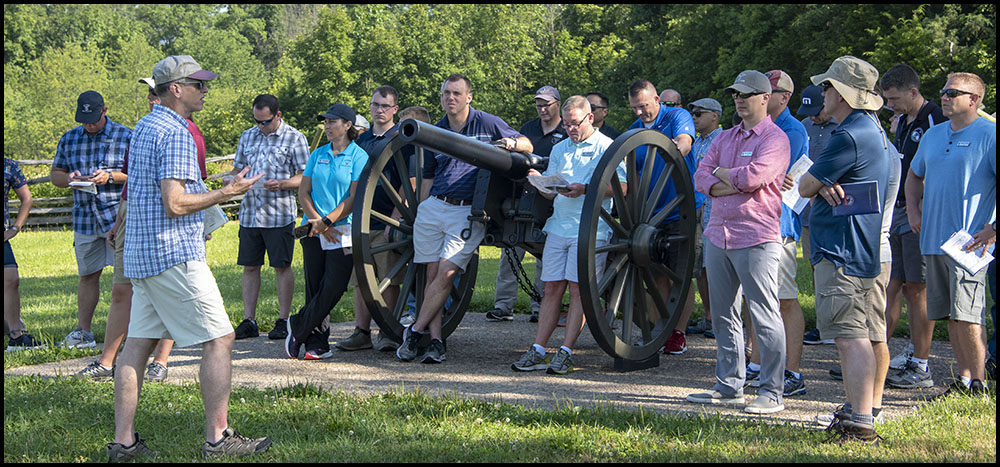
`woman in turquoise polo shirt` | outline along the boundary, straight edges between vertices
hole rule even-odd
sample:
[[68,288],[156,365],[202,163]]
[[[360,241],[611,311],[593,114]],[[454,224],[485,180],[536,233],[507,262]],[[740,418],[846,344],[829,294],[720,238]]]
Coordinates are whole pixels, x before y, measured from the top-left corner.
[[349,235],[354,193],[361,173],[368,160],[368,154],[353,142],[359,135],[353,125],[357,113],[345,104],[335,104],[317,118],[324,123],[324,130],[330,143],[316,149],[309,157],[299,189],[299,201],[304,213],[302,224],[311,226],[308,235],[301,239],[305,282],[305,306],[287,320],[288,332],[285,343],[286,353],[290,358],[298,358],[300,348],[305,344],[305,360],[319,360],[331,356],[329,341],[329,313],[347,289],[353,269],[351,249],[342,245],[342,233]]

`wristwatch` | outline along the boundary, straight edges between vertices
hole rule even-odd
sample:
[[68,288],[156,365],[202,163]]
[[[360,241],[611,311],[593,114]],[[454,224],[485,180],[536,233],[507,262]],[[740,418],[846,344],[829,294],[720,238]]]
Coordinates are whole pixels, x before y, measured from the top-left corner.
[[8,228],[11,230],[13,230],[19,233],[20,229],[19,227],[15,225],[12,225]]
[[329,219],[330,218],[324,216],[322,219],[323,223],[328,227],[332,226],[333,225],[333,221]]
[[108,173],[108,177],[107,184],[114,184],[114,181],[113,172],[109,171]]
[[712,176],[716,176],[717,171],[720,170],[721,167],[717,167],[713,169],[711,173]]

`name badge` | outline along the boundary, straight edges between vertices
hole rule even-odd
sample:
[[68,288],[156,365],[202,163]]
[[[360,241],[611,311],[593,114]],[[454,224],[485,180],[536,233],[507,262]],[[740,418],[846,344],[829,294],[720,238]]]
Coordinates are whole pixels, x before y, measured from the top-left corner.
[[745,151],[741,153],[742,158],[743,157],[750,157],[754,154],[753,153],[752,151]]
[[322,158],[317,161],[318,164],[330,164],[332,160],[328,159]]
[[971,142],[957,142],[956,145],[958,147],[969,147],[971,144]]

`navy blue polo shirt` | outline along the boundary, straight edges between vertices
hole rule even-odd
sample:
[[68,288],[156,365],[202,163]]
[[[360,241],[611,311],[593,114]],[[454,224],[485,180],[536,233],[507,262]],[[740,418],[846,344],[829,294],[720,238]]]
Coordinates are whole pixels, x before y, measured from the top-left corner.
[[[434,153],[432,157],[428,157],[423,172],[423,178],[428,179],[433,178],[433,184],[430,192],[432,196],[439,195],[457,200],[466,201],[472,200],[479,168],[467,163],[443,154]],[[469,107],[469,115],[463,128],[458,133],[486,143],[504,138],[516,138],[525,136],[514,130],[500,118],[491,114]],[[438,122],[435,126],[451,131],[447,115]]]
[[[876,122],[873,113],[855,109],[832,134],[828,145],[816,158],[808,172],[826,186],[874,180],[878,182],[880,200],[885,199],[890,171],[888,141],[880,124]],[[845,216],[834,216],[831,205],[818,195],[812,202],[810,237],[812,252],[811,263],[815,264],[824,258],[832,262],[838,268],[843,267],[845,274],[856,277],[873,278],[881,273],[880,247],[881,237],[882,213]]]
[[539,156],[545,157],[549,157],[553,146],[568,136],[561,120],[557,126],[549,133],[544,133],[540,119],[535,119],[526,123],[521,127],[520,132],[530,140],[533,146],[533,153]]
[[[682,134],[687,134],[694,140],[696,136],[693,119],[689,112],[681,108],[671,107],[661,104],[656,120],[649,129],[654,129],[673,139]],[[668,180],[661,196],[654,210],[654,215],[676,197],[676,189],[672,180]],[[666,164],[658,156],[654,161],[652,170],[654,174],[649,189],[650,194],[655,186],[658,179]],[[693,176],[697,166],[697,157],[692,150],[684,158],[693,184]],[[640,146],[636,151],[637,170],[642,170],[646,156],[646,146]],[[704,194],[695,191],[694,196],[696,208],[700,208],[704,201]],[[665,218],[664,223],[674,222],[680,219],[679,209]],[[641,119],[637,119],[628,129],[645,128]]]

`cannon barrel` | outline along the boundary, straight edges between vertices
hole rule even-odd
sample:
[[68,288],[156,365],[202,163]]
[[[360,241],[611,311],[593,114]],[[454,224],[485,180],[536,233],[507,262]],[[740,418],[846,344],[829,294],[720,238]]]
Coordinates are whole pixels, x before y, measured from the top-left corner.
[[544,170],[548,160],[533,154],[524,154],[505,150],[484,142],[429,124],[412,119],[400,122],[399,136],[403,141],[415,144],[460,160],[479,168],[488,170],[503,177],[514,180],[526,178],[529,169]]

